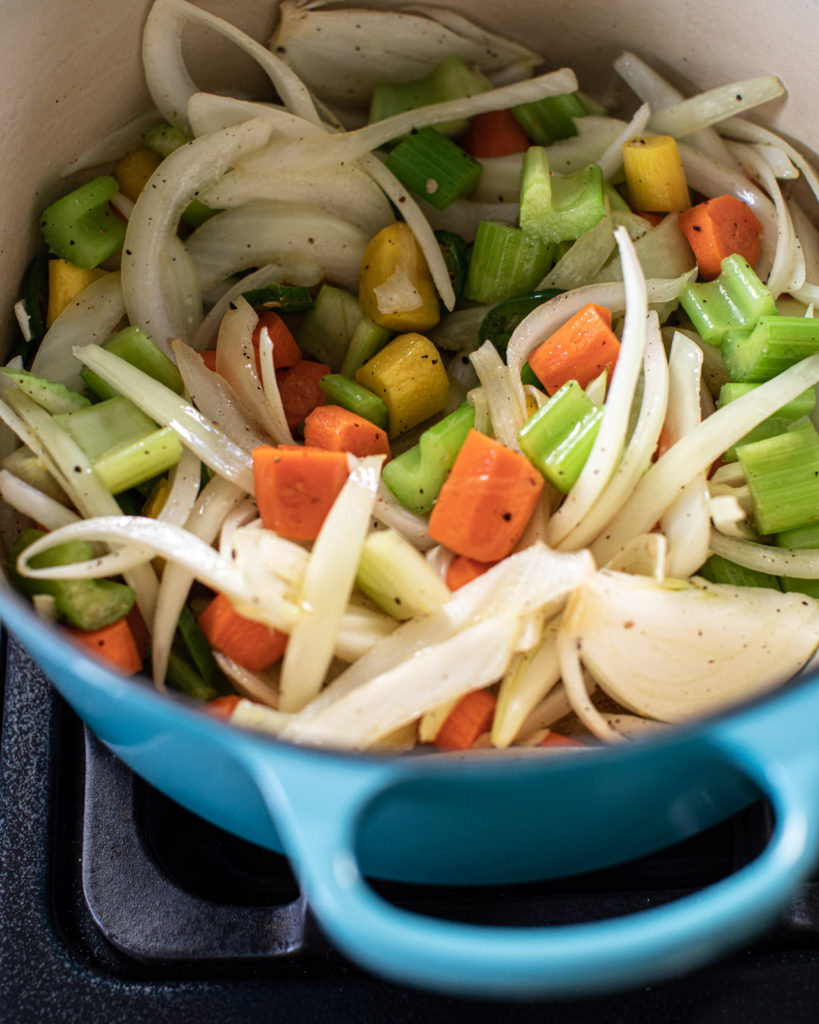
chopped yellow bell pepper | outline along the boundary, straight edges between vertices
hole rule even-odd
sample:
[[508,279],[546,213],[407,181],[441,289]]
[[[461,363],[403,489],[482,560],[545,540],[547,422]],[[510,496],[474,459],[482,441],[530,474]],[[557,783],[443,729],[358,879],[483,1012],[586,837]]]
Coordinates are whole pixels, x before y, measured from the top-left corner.
[[62,311],[89,285],[100,278],[105,276],[108,272],[98,268],[85,269],[76,266],[62,259],[50,259],[49,264],[49,278],[47,320],[47,328],[51,326]]
[[396,222],[381,230],[368,244],[363,258],[359,286],[359,304],[362,312],[380,326],[397,331],[422,331],[433,327],[441,319],[438,296],[422,251],[410,228],[403,222]]
[[663,213],[678,212],[689,208],[691,204],[687,182],[675,138],[659,135],[634,138],[625,143],[622,148],[625,175],[632,208],[638,211]]
[[356,380],[382,398],[389,409],[389,437],[395,437],[445,409],[448,401],[449,385],[447,374],[441,356],[430,340],[418,333],[408,333],[396,337],[355,373]]
[[132,151],[127,154],[114,166],[113,175],[116,179],[121,193],[131,201],[135,201],[158,165],[162,162],[162,157],[153,150],[144,147]]

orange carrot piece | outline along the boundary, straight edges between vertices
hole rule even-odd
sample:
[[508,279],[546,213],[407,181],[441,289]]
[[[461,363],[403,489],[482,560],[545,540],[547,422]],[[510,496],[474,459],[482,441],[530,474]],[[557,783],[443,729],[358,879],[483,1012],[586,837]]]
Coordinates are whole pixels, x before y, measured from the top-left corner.
[[583,388],[607,368],[612,369],[616,362],[620,349],[619,341],[611,328],[611,310],[590,302],[533,351],[529,358],[529,364],[550,395],[555,393],[568,380],[576,380]]
[[485,690],[475,690],[464,695],[458,702],[444,721],[435,738],[434,745],[443,750],[462,750],[470,748],[480,735],[490,729],[498,700]]
[[204,705],[203,710],[213,717],[224,720],[229,720],[241,698],[236,695],[227,695],[218,697],[208,701]]
[[531,145],[531,140],[510,109],[504,109],[484,113],[473,116],[468,129],[459,141],[460,147],[475,157],[495,157],[525,152]]
[[537,745],[541,747],[582,747],[586,745],[569,736],[553,732],[549,732],[547,736],[542,739]]
[[199,616],[198,623],[209,643],[237,663],[251,671],[262,671],[270,667],[283,656],[289,635],[264,624],[247,618],[239,614],[227,596],[219,593]]
[[261,332],[266,327],[273,345],[273,357],[274,367],[278,370],[293,366],[302,359],[302,353],[292,334],[283,319],[276,313],[272,311],[264,311],[259,314],[259,318],[253,333],[252,341],[257,353],[257,364]]
[[454,591],[475,579],[493,566],[494,562],[482,562],[459,554],[451,563],[447,572],[445,582],[450,591]]
[[213,372],[217,372],[216,365],[216,349],[211,350],[207,350],[200,353],[206,367]]
[[262,446],[253,450],[253,466],[255,493],[260,515],[264,526],[285,537],[296,540],[312,540],[316,538],[325,518],[345,483],[349,472],[347,457],[344,452],[328,451],[312,447],[286,446]]
[[332,372],[328,365],[302,359],[292,366],[277,372],[277,382],[287,423],[291,430],[296,429],[313,409],[326,403],[326,397],[319,384],[320,378]]
[[389,440],[385,432],[370,421],[338,405],[325,405],[313,409],[304,420],[304,437],[305,445],[319,448],[329,451],[349,452],[357,456],[384,454],[389,458],[390,454]]
[[762,225],[752,210],[742,201],[731,195],[723,195],[694,206],[679,214],[679,225],[693,250],[701,276],[704,280],[712,280],[720,274],[722,260],[735,253],[740,254],[752,266],[758,261],[761,245]]
[[432,539],[459,554],[484,562],[499,561],[511,553],[524,531],[533,513],[544,483],[542,476],[523,455],[473,429],[469,433],[440,492],[429,519],[428,532]]
[[73,638],[118,671],[125,675],[132,675],[142,670],[142,663],[134,636],[126,616],[108,625],[94,631],[86,631],[71,627],[66,627]]
[[635,212],[653,226],[656,226],[661,223],[665,216],[665,214],[655,213],[648,211],[639,210]]

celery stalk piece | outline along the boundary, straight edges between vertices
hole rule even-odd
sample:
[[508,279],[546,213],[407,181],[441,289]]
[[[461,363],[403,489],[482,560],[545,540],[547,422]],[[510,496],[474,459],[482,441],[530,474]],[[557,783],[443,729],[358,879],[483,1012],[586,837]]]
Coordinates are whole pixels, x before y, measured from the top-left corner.
[[387,405],[380,397],[356,381],[341,374],[327,374],[319,380],[320,387],[332,404],[341,406],[371,422],[383,430],[388,430],[389,416]]
[[703,283],[690,283],[684,286],[680,293],[680,303],[703,340],[713,345],[720,345],[728,331],[736,329],[750,329],[760,317],[778,315],[774,298],[744,258],[736,253],[722,261],[722,271],[715,280]]
[[475,411],[471,405],[464,404],[421,435],[418,444],[399,455],[386,464],[382,472],[383,482],[404,506],[414,512],[423,515],[430,511],[464,441],[474,423]]
[[129,400],[121,396],[117,396],[76,412],[55,415],[55,419],[71,436],[78,445],[93,462],[113,447],[138,441],[154,432],[157,428],[154,421]]
[[390,528],[370,533],[363,544],[355,582],[358,588],[392,617],[400,621],[437,611],[450,597],[450,591],[439,575],[418,550],[396,531]]
[[741,566],[720,555],[712,554],[696,574],[711,582],[736,586],[763,587],[774,589],[780,589],[778,578],[770,574],[764,573]]
[[[768,438],[783,432],[796,420],[811,414],[815,405],[815,393],[813,389],[808,389],[795,399],[784,406],[773,415],[760,423],[741,440],[738,445],[750,443]],[[727,382],[720,390],[716,406],[719,408],[759,387],[758,383]],[[723,461],[737,461],[737,445],[733,445],[722,455]],[[721,580],[716,580],[713,582],[728,582]]]
[[574,241],[597,224],[606,213],[602,172],[599,166],[593,165],[563,177],[551,175],[547,151],[543,147],[532,146],[524,155],[521,179],[520,204],[520,226],[523,231],[538,237],[546,244]]
[[[181,394],[184,389],[184,385],[180,373],[174,364],[139,326],[129,326],[115,334],[101,346],[147,374],[177,394]],[[115,397],[118,393],[100,377],[88,368],[84,368],[80,374],[87,387],[103,400]]]
[[[790,549],[819,549],[819,520],[777,534],[776,543],[778,547]],[[815,598],[819,598],[819,579],[811,579],[783,576],[781,579],[782,589],[787,592],[804,593]]]
[[805,524],[819,517],[819,435],[810,421],[800,421],[784,433],[750,444],[739,446],[737,454],[751,492],[757,529],[761,535],[776,533]]
[[172,426],[153,431],[149,436],[113,447],[92,463],[94,470],[113,494],[117,495],[131,488],[136,487],[166,472],[180,461],[183,449],[181,442]]
[[354,330],[348,346],[340,372],[345,377],[352,378],[360,367],[377,353],[390,339],[392,332],[388,329],[376,323],[368,316],[362,315]]
[[91,404],[88,398],[67,388],[64,384],[49,381],[25,370],[15,370],[5,367],[0,371],[20,389],[42,408],[53,414],[73,412],[87,407]]
[[544,146],[577,135],[578,131],[573,118],[586,116],[589,112],[580,96],[576,93],[567,93],[512,107],[514,116],[526,133],[536,144]]
[[[158,153],[164,158],[169,156],[175,151],[193,140],[191,136],[178,127],[166,123],[154,126],[143,133],[143,141],[147,147]],[[193,199],[183,211],[181,215],[182,220],[190,229],[195,229],[215,214],[221,211],[208,206],[197,199]]]
[[[9,567],[15,586],[28,596],[47,594],[53,597],[58,617],[69,624],[83,630],[96,630],[117,621],[129,612],[134,602],[135,594],[131,587],[114,581],[89,579],[63,580],[32,579],[18,574],[15,569],[19,554],[37,539],[46,536],[43,531],[32,529],[23,532],[15,543],[10,556]],[[60,544],[31,558],[32,568],[41,568],[85,562],[93,558],[92,544],[79,539]]]
[[313,308],[313,299],[308,288],[301,286],[293,286],[272,282],[263,286],[242,293],[242,297],[257,311],[271,310],[275,312],[301,312]]
[[742,382],[764,382],[776,376],[790,366],[819,351],[819,322],[810,317],[782,316],[776,315],[760,316],[750,331],[728,331],[723,339],[721,350],[727,369],[732,380]]
[[333,372],[338,372],[341,368],[354,332],[362,315],[357,299],[349,291],[324,283],[315,299],[313,308],[307,313],[295,336],[297,342],[302,350],[319,361],[330,366]]
[[97,266],[120,250],[125,239],[126,223],[110,208],[109,201],[119,190],[116,179],[110,176],[100,176],[62,197],[45,209],[40,217],[40,227],[49,249],[58,256],[79,267],[87,269]]
[[478,227],[471,257],[464,298],[481,303],[494,304],[515,296],[532,292],[552,265],[554,246],[543,243],[539,237],[527,233],[508,224],[494,221],[482,221]]
[[431,127],[425,127],[408,135],[391,151],[386,161],[387,168],[406,186],[420,195],[438,209],[443,210],[456,199],[467,196],[476,188],[482,172],[482,165],[453,142]]

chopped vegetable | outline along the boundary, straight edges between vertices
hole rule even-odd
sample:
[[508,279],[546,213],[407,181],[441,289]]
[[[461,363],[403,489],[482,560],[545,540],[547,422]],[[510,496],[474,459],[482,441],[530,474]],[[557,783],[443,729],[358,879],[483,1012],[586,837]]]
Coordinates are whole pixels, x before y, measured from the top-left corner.
[[472,301],[490,304],[498,303],[514,296],[532,292],[553,263],[554,247],[544,243],[536,236],[528,234],[509,224],[491,221],[480,221],[475,237],[464,296]]
[[304,420],[304,437],[305,445],[319,448],[329,451],[347,452],[359,456],[383,454],[389,458],[390,452],[388,439],[385,432],[366,419],[339,405],[325,405],[312,410]]
[[470,120],[469,127],[465,134],[460,138],[459,143],[466,152],[477,158],[490,158],[526,152],[532,141],[511,109],[505,109],[478,114]]
[[300,426],[311,411],[318,406],[325,404],[326,397],[319,382],[331,371],[328,365],[303,359],[288,368],[278,371],[276,375],[279,393],[288,426],[292,431]]
[[208,605],[199,617],[198,624],[210,644],[244,667],[254,671],[264,671],[282,658],[287,642],[287,634],[240,615],[226,595],[220,593]]
[[551,173],[548,154],[544,147],[532,146],[524,155],[521,179],[520,204],[520,226],[523,231],[539,238],[545,244],[573,241],[595,226],[605,214],[602,171],[598,165],[592,165],[568,175],[558,176]]
[[701,276],[705,280],[712,280],[720,275],[724,258],[737,253],[753,267],[759,258],[761,246],[762,225],[749,206],[733,195],[723,195],[699,204],[681,212],[678,222],[694,253]]
[[356,575],[356,585],[360,590],[394,618],[401,621],[436,611],[451,597],[447,585],[416,549],[398,533],[391,529],[371,531],[363,545]]
[[119,191],[116,179],[109,176],[100,176],[62,197],[45,209],[40,220],[40,226],[46,243],[55,255],[85,269],[96,267],[121,249],[125,236],[125,223],[110,209],[109,200]]
[[691,203],[685,173],[675,139],[667,134],[629,139],[623,146],[623,163],[631,207],[637,210],[662,213],[687,210]]
[[461,750],[470,748],[480,735],[490,730],[497,702],[493,695],[484,690],[476,690],[462,696],[448,715],[435,736],[434,745],[442,750]]
[[440,318],[438,298],[423,252],[408,225],[402,222],[397,222],[381,230],[371,241],[365,251],[361,267],[358,299],[361,312],[377,324],[390,330],[407,331],[423,331],[437,324]]
[[705,283],[687,283],[680,292],[680,302],[702,339],[712,345],[720,345],[727,332],[733,329],[746,328],[750,329],[760,317],[778,314],[774,298],[745,259],[734,254],[723,261],[720,276],[713,281]]
[[48,260],[48,295],[47,326],[51,327],[60,314],[86,287],[106,274],[107,272],[99,268],[86,269],[76,266],[64,259],[56,259]]
[[343,452],[322,450],[317,448],[281,447],[264,446],[253,451],[253,473],[256,498],[263,525],[281,535],[296,540],[312,540],[317,537],[324,520],[347,479],[348,471],[347,457]]
[[495,563],[491,562],[483,562],[458,554],[453,560],[446,574],[446,585],[453,592],[484,573]]
[[327,374],[320,379],[320,387],[330,402],[345,409],[359,417],[369,421],[383,431],[387,431],[389,424],[389,410],[383,399],[361,384],[341,374]]
[[529,365],[548,393],[553,394],[569,380],[576,380],[583,389],[605,370],[611,371],[616,363],[621,345],[611,328],[611,310],[590,302],[529,355]]
[[65,627],[75,642],[87,648],[91,653],[105,661],[108,666],[125,675],[132,675],[142,670],[142,660],[139,655],[134,637],[127,619],[124,617],[111,624],[95,630],[86,631],[70,627]]
[[478,184],[482,170],[481,164],[453,142],[431,127],[427,127],[405,137],[389,154],[386,165],[399,180],[424,198],[438,209],[444,209],[456,199],[470,194]]

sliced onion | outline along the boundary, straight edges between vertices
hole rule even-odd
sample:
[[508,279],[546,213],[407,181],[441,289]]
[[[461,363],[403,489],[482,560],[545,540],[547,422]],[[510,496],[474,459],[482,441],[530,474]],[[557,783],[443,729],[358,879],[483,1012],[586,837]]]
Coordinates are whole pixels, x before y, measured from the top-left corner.
[[77,521],[80,517],[60,502],[20,479],[5,469],[0,469],[0,496],[10,506],[41,525],[47,530],[53,530]]
[[623,144],[630,139],[640,135],[644,132],[649,122],[651,111],[648,104],[643,104],[634,115],[629,123],[614,137],[605,151],[597,161],[603,173],[604,178],[610,179],[621,169],[623,160],[622,151]]
[[486,399],[495,437],[505,445],[520,452],[517,434],[526,421],[525,405],[521,406],[518,396],[513,388],[509,372],[491,341],[486,341],[475,351],[469,357],[479,378]]

